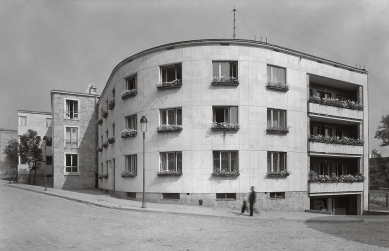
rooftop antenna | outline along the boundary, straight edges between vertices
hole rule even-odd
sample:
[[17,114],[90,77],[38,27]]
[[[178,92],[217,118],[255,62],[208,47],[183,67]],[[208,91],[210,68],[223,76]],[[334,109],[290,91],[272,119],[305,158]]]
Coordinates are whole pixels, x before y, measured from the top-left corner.
[[235,27],[236,29],[235,24],[235,20],[236,22],[235,15],[235,11],[236,13],[235,5],[233,10],[234,14],[234,18],[233,23],[234,21],[233,34],[233,38],[234,40],[236,35],[235,32]]

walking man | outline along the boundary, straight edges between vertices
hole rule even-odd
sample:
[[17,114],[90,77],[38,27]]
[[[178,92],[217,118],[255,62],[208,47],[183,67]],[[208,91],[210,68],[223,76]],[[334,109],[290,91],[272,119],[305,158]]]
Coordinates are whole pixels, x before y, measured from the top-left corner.
[[251,192],[249,196],[250,210],[250,216],[253,216],[254,204],[256,199],[256,195],[254,190],[254,186],[251,186]]

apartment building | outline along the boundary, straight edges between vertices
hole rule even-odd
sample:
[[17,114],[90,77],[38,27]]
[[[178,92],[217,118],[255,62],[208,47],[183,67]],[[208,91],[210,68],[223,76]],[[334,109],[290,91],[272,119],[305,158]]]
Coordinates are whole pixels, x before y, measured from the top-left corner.
[[[368,128],[367,71],[296,51],[270,44],[247,40],[217,39],[186,41],[163,45],[140,52],[120,62],[113,70],[97,104],[98,172],[98,186],[123,197],[139,199],[142,195],[143,179],[142,169],[145,165],[146,201],[154,202],[239,208],[253,185],[256,189],[259,208],[269,210],[303,211],[307,209],[325,211],[334,214],[360,214],[368,207]],[[143,142],[140,119],[144,115],[148,121],[145,136],[145,156],[143,156]],[[62,102],[58,107],[65,107]]]

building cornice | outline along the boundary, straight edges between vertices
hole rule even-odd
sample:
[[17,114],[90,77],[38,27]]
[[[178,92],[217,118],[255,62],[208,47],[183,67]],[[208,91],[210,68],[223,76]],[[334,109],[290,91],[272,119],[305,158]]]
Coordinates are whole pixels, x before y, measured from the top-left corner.
[[18,114],[21,113],[37,114],[48,115],[52,115],[52,113],[50,112],[32,111],[26,110],[18,110]]
[[75,92],[60,90],[51,90],[51,95],[53,94],[57,94],[74,95],[80,96],[93,97],[98,97],[101,95],[95,94],[83,93],[79,92]]

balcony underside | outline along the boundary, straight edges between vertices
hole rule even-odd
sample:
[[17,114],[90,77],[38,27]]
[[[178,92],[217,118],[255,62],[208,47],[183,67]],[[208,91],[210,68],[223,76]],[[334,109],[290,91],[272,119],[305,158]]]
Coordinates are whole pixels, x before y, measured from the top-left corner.
[[345,183],[310,183],[308,184],[309,188],[309,196],[314,196],[331,195],[352,194],[359,194],[363,192],[363,188],[364,182],[355,182],[349,183],[343,182]]

